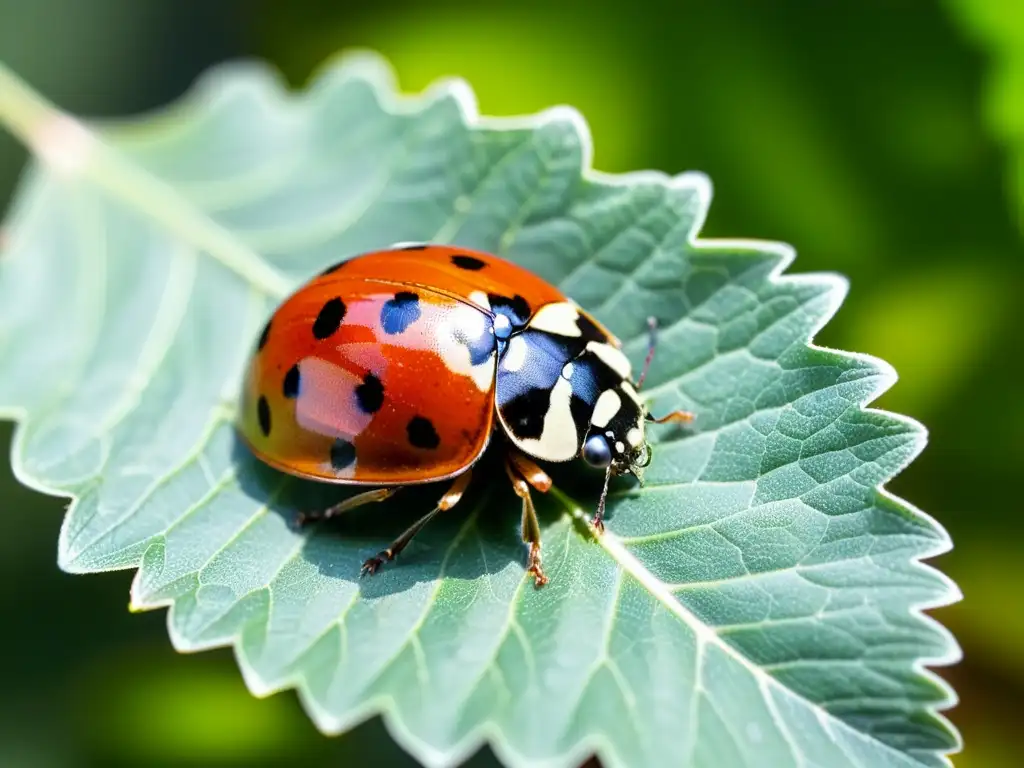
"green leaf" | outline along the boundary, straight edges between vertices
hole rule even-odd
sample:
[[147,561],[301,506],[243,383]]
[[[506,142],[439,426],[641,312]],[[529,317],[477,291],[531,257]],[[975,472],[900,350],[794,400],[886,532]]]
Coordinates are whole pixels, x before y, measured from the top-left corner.
[[[893,383],[894,372],[877,360],[813,347],[808,341],[842,302],[846,282],[833,276],[781,276],[793,255],[788,247],[758,241],[697,241],[711,192],[701,174],[607,177],[592,173],[586,127],[568,108],[512,122],[479,119],[466,85],[447,81],[419,97],[399,97],[382,62],[363,55],[327,67],[304,94],[291,94],[261,65],[219,68],[170,111],[87,133],[0,70],[0,114],[43,160],[28,171],[10,217],[0,272],[0,404],[20,421],[12,461],[22,482],[73,499],[58,542],[60,567],[78,573],[137,568],[130,596],[134,610],[168,606],[171,641],[183,652],[233,643],[247,685],[258,695],[295,686],[319,728],[336,733],[379,710],[398,741],[427,765],[452,765],[487,740],[509,765],[574,765],[595,750],[607,765],[944,766],[959,737],[939,712],[953,703],[953,692],[924,666],[957,659],[955,640],[920,610],[957,600],[956,586],[919,560],[950,549],[947,534],[926,515],[880,489],[925,445],[918,423],[863,407]],[[435,487],[300,533],[289,524],[297,510],[337,497],[337,489],[292,481],[257,464],[239,445],[232,427],[242,364],[264,321],[284,292],[344,256],[409,239],[452,242],[502,253],[556,283],[615,330],[635,363],[644,357],[646,316],[655,315],[663,331],[646,392],[656,414],[678,406],[697,412],[694,428],[661,427],[643,490],[625,481],[612,488],[607,533],[595,543],[583,521],[596,503],[600,482],[583,468],[560,468],[556,491],[539,499],[549,585],[537,591],[524,573],[517,500],[496,469],[463,504],[431,524],[398,561],[360,581],[358,565],[437,499]]]

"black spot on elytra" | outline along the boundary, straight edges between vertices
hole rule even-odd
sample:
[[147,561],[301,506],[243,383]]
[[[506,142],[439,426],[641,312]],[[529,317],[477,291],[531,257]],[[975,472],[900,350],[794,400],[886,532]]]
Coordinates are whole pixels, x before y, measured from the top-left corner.
[[384,400],[384,389],[380,379],[370,372],[364,378],[362,383],[355,388],[355,393],[358,405],[363,412],[370,414],[377,412],[382,407]]
[[340,298],[335,297],[324,304],[319,313],[313,325],[312,330],[314,337],[319,340],[327,339],[337,331],[346,313],[346,306]]
[[512,323],[514,327],[521,327],[527,323],[531,315],[531,307],[524,297],[517,294],[511,298],[497,294],[488,294],[488,299],[493,312],[505,315]]
[[485,262],[475,257],[462,254],[451,255],[451,262],[457,267],[464,270],[473,271],[478,271],[482,269],[486,266]]
[[258,342],[257,350],[261,351],[267,343],[269,336],[271,321],[268,321],[263,328],[260,336]]
[[283,394],[285,398],[294,398],[298,396],[300,380],[300,375],[297,363],[291,367],[286,374],[283,381]]
[[347,469],[356,460],[356,453],[354,445],[350,442],[339,438],[335,440],[330,450],[330,456],[331,464],[334,470],[339,471]]
[[402,291],[395,294],[394,298],[387,301],[382,307],[380,320],[382,328],[387,335],[395,335],[403,332],[421,316],[421,310],[419,304],[419,298],[414,292]]
[[261,395],[258,401],[257,408],[257,412],[260,429],[265,437],[269,436],[271,428],[271,415],[268,402],[265,396]]
[[417,448],[428,449],[434,449],[438,447],[440,442],[439,436],[430,420],[420,416],[415,416],[409,422],[407,426],[408,437],[410,444]]

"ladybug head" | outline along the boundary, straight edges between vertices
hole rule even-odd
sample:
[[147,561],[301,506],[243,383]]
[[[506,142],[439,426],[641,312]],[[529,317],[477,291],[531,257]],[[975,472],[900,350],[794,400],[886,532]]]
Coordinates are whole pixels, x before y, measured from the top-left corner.
[[643,469],[650,464],[652,452],[645,433],[645,418],[641,409],[624,409],[603,428],[592,427],[584,441],[581,452],[583,459],[593,467],[606,470],[609,475],[632,474],[643,484]]

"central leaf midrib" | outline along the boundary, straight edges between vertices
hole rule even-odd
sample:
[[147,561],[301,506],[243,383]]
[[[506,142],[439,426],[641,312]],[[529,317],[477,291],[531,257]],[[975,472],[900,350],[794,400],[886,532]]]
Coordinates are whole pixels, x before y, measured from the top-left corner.
[[[620,570],[628,574],[673,616],[693,632],[698,660],[702,657],[701,646],[710,645],[716,647],[746,669],[762,689],[777,688],[789,695],[797,698],[811,710],[819,720],[827,720],[832,726],[846,729],[860,738],[869,739],[880,747],[901,758],[910,759],[906,755],[871,735],[858,731],[850,725],[800,693],[789,688],[754,663],[730,643],[718,635],[714,628],[701,621],[672,594],[668,587],[649,571],[643,563],[625,548],[614,534],[607,530],[596,538],[599,545]],[[582,520],[587,524],[583,506],[556,487],[552,487],[549,492],[564,506],[566,516],[573,520]],[[766,696],[766,703],[773,720],[782,731],[788,733],[789,729],[777,716],[773,702]],[[694,690],[698,692],[700,687],[695,678]],[[700,675],[701,669],[695,671]]]

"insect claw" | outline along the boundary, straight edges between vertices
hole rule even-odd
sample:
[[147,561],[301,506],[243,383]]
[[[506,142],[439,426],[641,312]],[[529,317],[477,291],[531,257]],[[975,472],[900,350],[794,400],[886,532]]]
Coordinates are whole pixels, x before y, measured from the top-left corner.
[[377,553],[379,554],[366,560],[363,564],[360,571],[360,577],[368,574],[371,575],[375,574],[385,563],[394,559],[395,552],[390,548]]
[[541,551],[540,545],[536,543],[531,543],[529,557],[528,572],[534,575],[535,581],[535,587],[539,588],[548,583],[548,578],[542,568],[540,555]]

